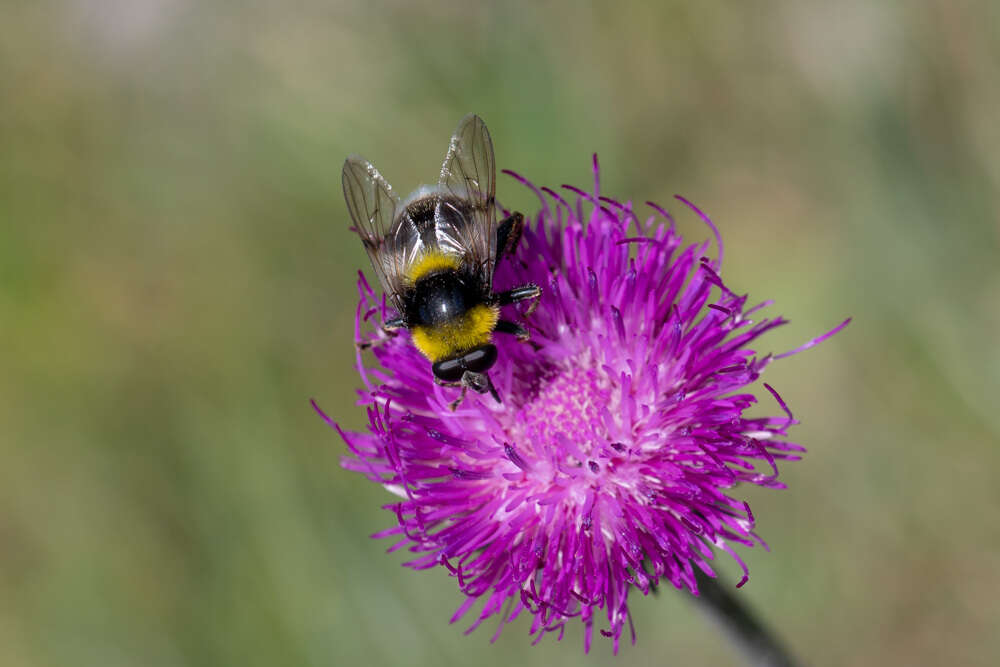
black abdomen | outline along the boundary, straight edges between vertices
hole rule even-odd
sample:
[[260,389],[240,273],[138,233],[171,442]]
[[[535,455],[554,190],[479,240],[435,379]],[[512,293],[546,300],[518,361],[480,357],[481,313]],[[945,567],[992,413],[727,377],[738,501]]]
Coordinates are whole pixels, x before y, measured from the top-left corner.
[[466,276],[455,270],[444,270],[435,272],[418,279],[413,288],[403,297],[405,314],[409,326],[435,326],[445,323],[463,315],[473,306],[482,301],[479,291]]

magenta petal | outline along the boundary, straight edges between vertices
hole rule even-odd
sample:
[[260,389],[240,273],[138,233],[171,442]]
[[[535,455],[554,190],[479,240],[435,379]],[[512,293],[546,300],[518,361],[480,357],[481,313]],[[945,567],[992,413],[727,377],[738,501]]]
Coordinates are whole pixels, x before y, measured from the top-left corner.
[[[780,488],[777,467],[805,450],[784,438],[794,419],[784,399],[766,383],[783,416],[745,417],[757,398],[748,388],[776,356],[760,356],[748,346],[766,331],[786,323],[781,317],[750,320],[763,305],[746,308],[747,298],[730,290],[721,279],[722,237],[714,223],[688,200],[677,198],[707,224],[718,244],[718,259],[704,259],[707,243],[684,246],[667,211],[649,202],[654,214],[641,220],[630,204],[598,194],[599,174],[594,156],[594,193],[567,186],[577,199],[569,202],[553,189],[536,187],[517,173],[505,171],[540,197],[540,210],[526,225],[516,261],[502,261],[495,275],[495,290],[532,282],[544,287],[540,305],[527,321],[534,347],[498,335],[499,361],[490,373],[504,404],[472,392],[455,413],[448,408],[458,391],[434,385],[429,365],[404,333],[389,338],[378,325],[393,314],[361,276],[356,331],[359,342],[380,342],[357,363],[365,388],[358,393],[370,420],[369,433],[344,432],[314,404],[321,417],[336,428],[351,450],[343,465],[388,489],[397,525],[375,535],[394,538],[418,556],[407,564],[416,569],[445,566],[467,597],[451,622],[472,612],[471,630],[496,615],[496,635],[523,610],[535,617],[529,630],[538,640],[578,616],[585,627],[585,651],[595,636],[610,636],[614,650],[627,626],[634,641],[627,599],[633,588],[646,595],[663,581],[696,594],[694,567],[714,577],[707,561],[720,551],[731,555],[743,569],[742,586],[750,575],[733,546],[761,544],[749,505],[731,493],[741,483]],[[787,354],[811,347],[839,331],[846,323]],[[520,319],[517,307],[508,307],[507,318]]]

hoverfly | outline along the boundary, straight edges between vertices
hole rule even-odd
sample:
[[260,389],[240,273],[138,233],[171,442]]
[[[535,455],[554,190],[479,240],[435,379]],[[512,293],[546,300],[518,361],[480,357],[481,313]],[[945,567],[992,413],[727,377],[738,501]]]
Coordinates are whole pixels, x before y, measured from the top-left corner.
[[541,290],[535,283],[499,292],[492,292],[495,263],[515,251],[523,229],[523,215],[514,212],[497,224],[495,197],[495,165],[492,141],[483,120],[471,113],[461,120],[449,144],[436,187],[422,186],[401,202],[375,167],[360,156],[349,156],[343,167],[343,187],[348,210],[390,304],[396,309],[398,316],[383,323],[386,330],[409,329],[414,345],[432,364],[433,377],[438,384],[462,387],[461,396],[450,406],[455,410],[469,388],[501,400],[487,372],[497,361],[497,349],[492,340],[493,332],[508,333],[526,342],[530,334],[522,325],[500,318],[500,307],[533,298],[528,314],[537,305]]

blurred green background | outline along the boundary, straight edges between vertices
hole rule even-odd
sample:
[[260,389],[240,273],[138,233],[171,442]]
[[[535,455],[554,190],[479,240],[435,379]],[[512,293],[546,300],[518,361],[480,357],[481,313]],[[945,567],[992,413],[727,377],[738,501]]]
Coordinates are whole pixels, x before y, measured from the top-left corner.
[[[640,641],[614,660],[605,640],[584,658],[580,627],[531,649],[524,617],[491,646],[492,624],[468,637],[446,621],[461,598],[445,572],[410,572],[367,535],[392,523],[383,491],[338,467],[344,445],[307,405],[311,396],[348,427],[361,428],[351,347],[356,271],[368,262],[348,229],[338,170],[348,152],[363,152],[401,191],[433,178],[457,119],[470,110],[483,115],[493,133],[499,167],[515,168],[541,184],[590,183],[589,156],[599,152],[607,194],[668,204],[681,192],[713,216],[727,240],[725,278],[792,319],[759,347],[782,352],[854,315],[849,329],[817,349],[778,363],[766,375],[804,422],[793,434],[811,450],[803,461],[782,468],[788,491],[745,490],[772,551],[744,550],[752,577],[740,594],[779,628],[795,652],[814,665],[996,664],[1000,657],[1000,488],[997,482],[1000,296],[1000,3],[935,2],[589,3],[244,2],[74,0],[58,3],[4,2],[0,43],[0,665],[413,665],[740,664],[716,629],[689,601],[668,589],[657,599],[631,598]],[[529,209],[534,199],[502,176],[500,199]],[[707,233],[688,213],[680,227],[694,241]]]

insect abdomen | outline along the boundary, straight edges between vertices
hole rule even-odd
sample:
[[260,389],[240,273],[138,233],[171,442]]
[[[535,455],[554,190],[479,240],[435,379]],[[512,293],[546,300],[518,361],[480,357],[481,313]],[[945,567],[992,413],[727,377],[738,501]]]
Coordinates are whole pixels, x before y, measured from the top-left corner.
[[456,258],[439,253],[429,253],[415,263],[411,273],[415,278],[412,287],[404,297],[404,308],[407,321],[411,329],[414,343],[421,353],[431,361],[449,359],[490,342],[499,317],[499,308],[484,301],[484,290],[474,277],[458,269]]
[[411,331],[413,343],[425,357],[434,362],[456,357],[468,351],[491,342],[493,331],[499,318],[499,308],[480,303],[467,310],[462,316],[444,324],[414,326]]

